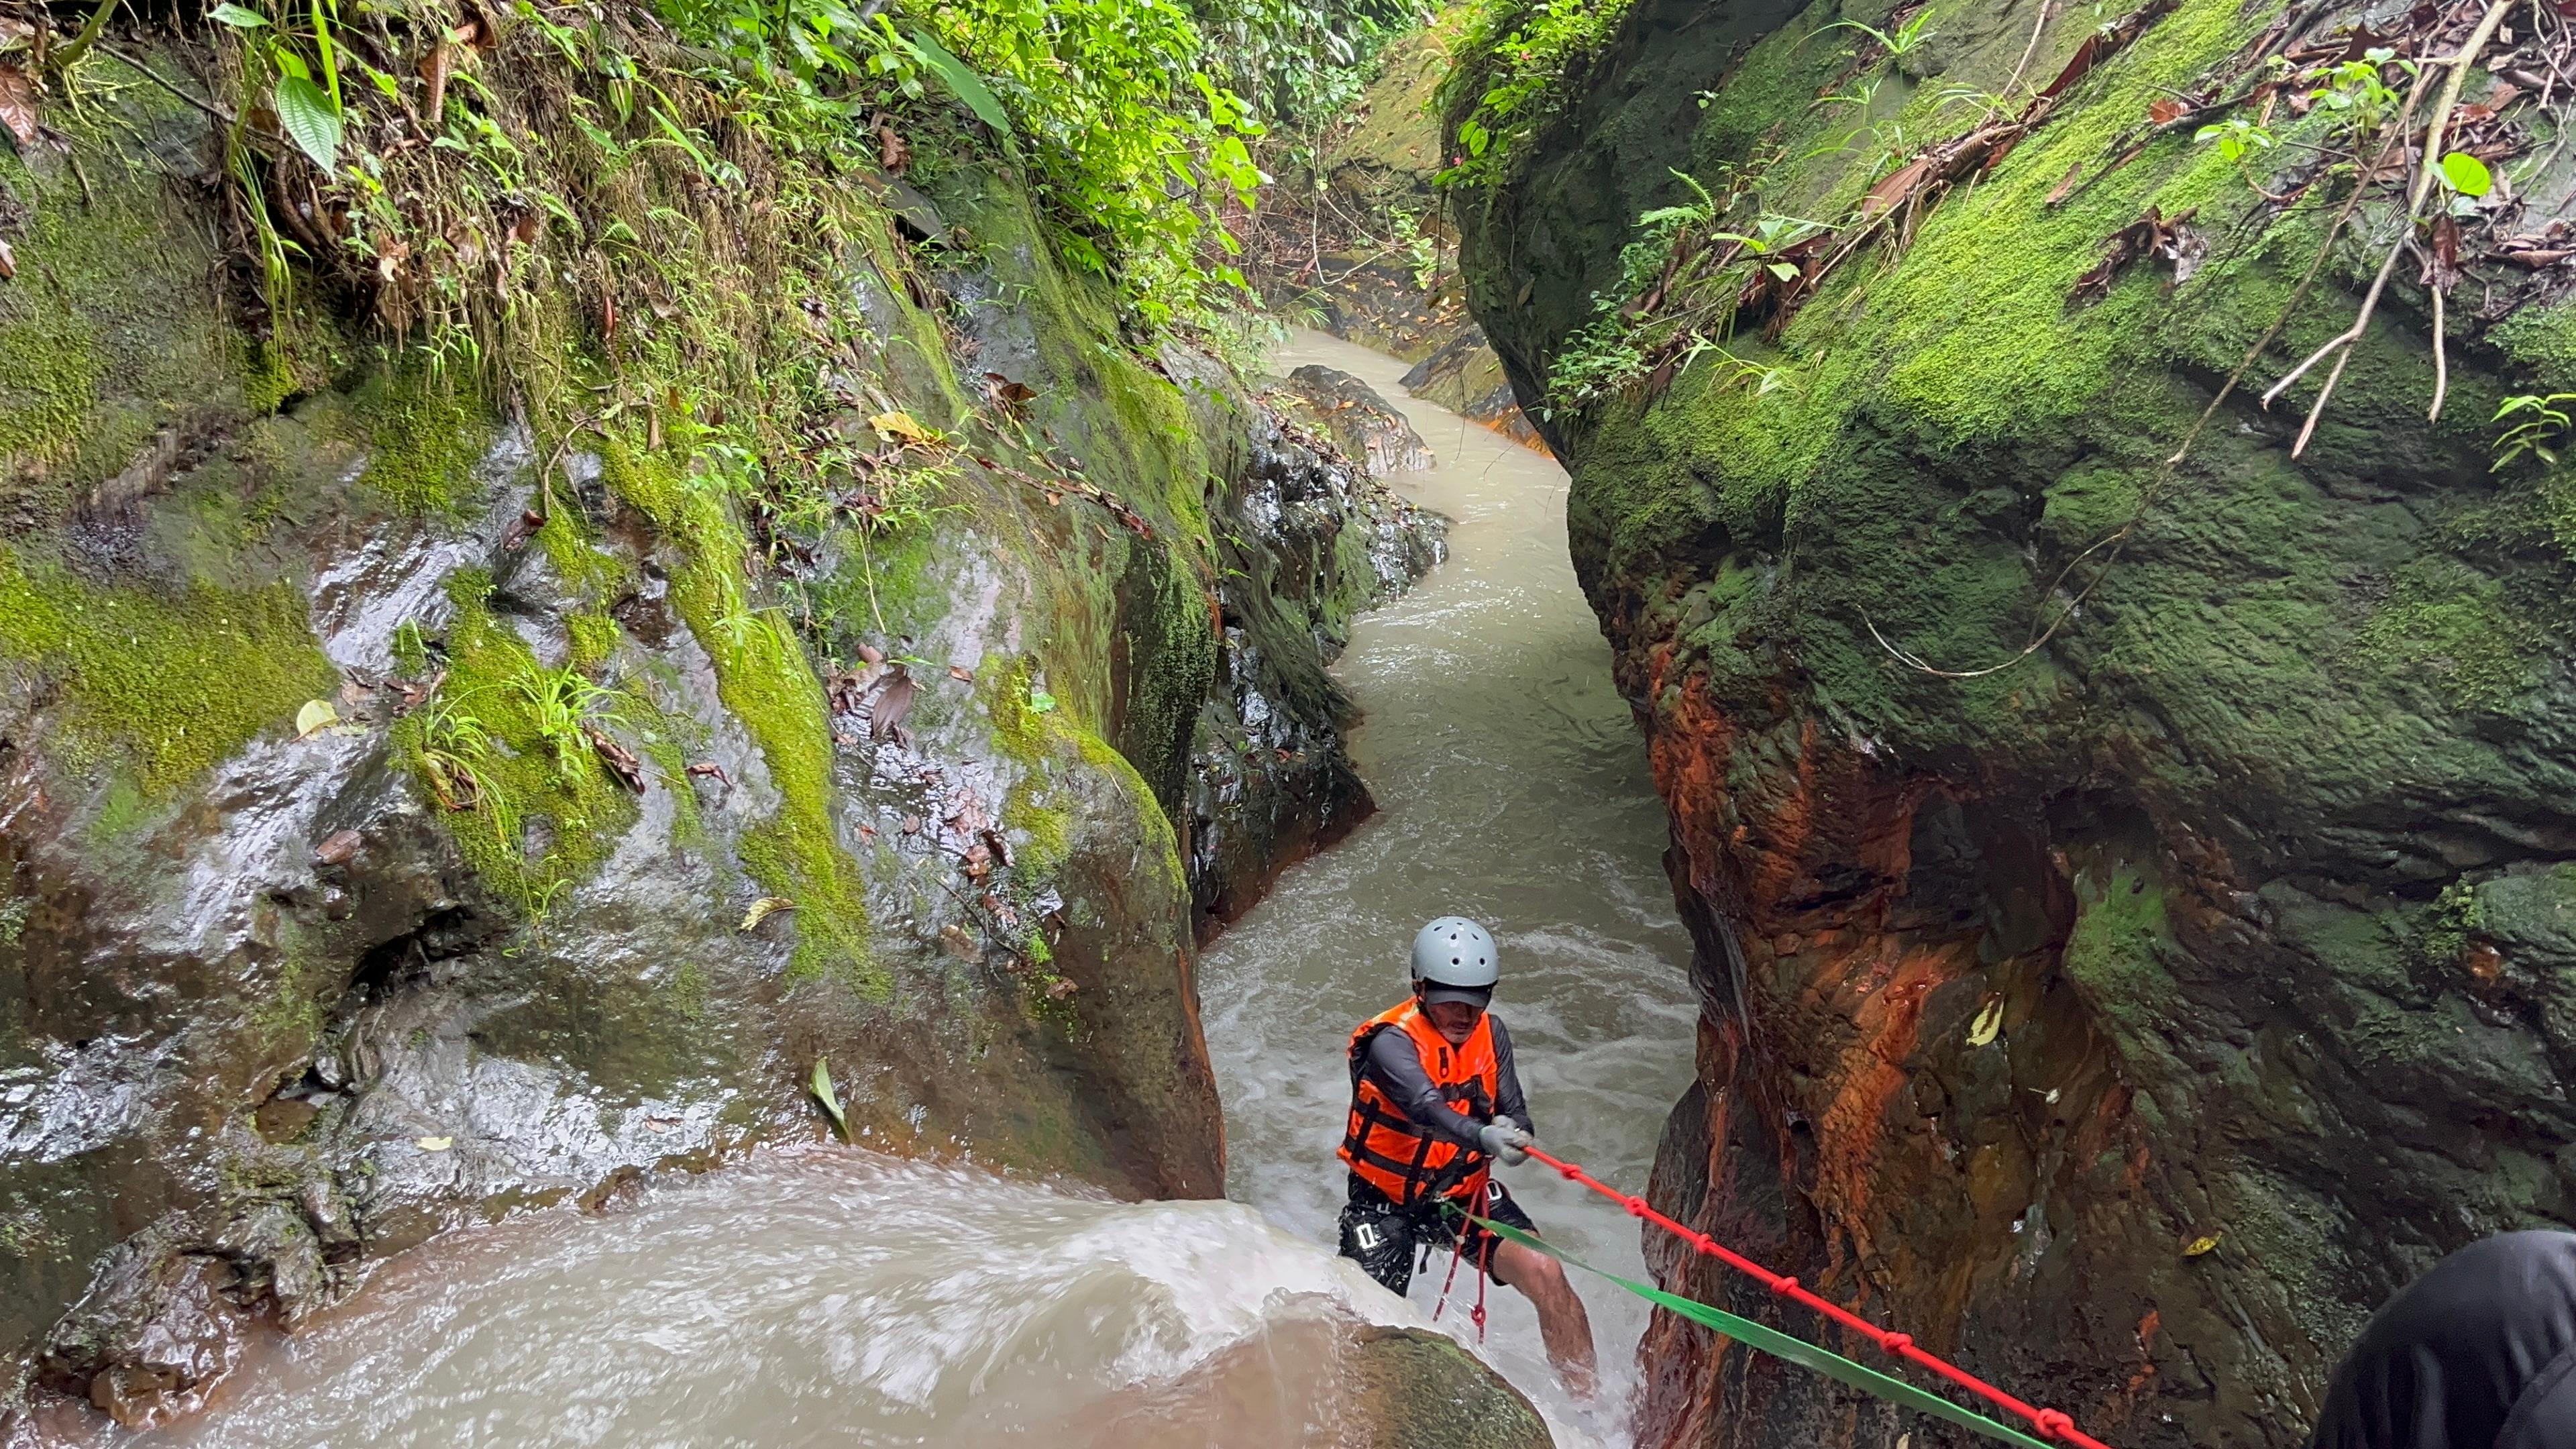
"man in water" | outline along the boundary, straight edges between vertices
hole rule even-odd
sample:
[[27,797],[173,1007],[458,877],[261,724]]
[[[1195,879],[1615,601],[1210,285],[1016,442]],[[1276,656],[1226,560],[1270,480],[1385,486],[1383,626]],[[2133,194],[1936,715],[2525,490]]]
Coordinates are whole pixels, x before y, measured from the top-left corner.
[[1348,1046],[1353,1098],[1340,1156],[1350,1167],[1347,1203],[1340,1216],[1340,1251],[1399,1296],[1409,1287],[1418,1249],[1454,1246],[1497,1282],[1517,1289],[1535,1305],[1549,1359],[1570,1390],[1588,1398],[1597,1383],[1594,1350],[1586,1311],[1556,1260],[1467,1220],[1468,1213],[1534,1232],[1532,1220],[1490,1175],[1490,1162],[1522,1163],[1533,1138],[1506,1028],[1485,1011],[1499,976],[1495,943],[1484,927],[1460,917],[1442,917],[1421,928],[1411,948],[1412,997],[1357,1027]]

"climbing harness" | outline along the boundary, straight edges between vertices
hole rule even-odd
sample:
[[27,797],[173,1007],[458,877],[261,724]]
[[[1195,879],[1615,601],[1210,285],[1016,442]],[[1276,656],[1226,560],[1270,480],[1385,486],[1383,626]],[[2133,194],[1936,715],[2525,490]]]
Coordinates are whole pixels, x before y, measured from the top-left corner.
[[1812,1345],[1696,1302],[1624,1280],[1577,1262],[1532,1235],[1489,1220],[1477,1219],[1486,1230],[1587,1269],[1659,1304],[1770,1353],[1824,1372],[1842,1381],[2029,1449],[2047,1449],[2050,1443],[2084,1449],[2110,1449],[2081,1431],[2066,1412],[2029,1404],[1915,1345],[1909,1334],[1883,1329],[1802,1287],[1795,1277],[1777,1274],[1650,1207],[1642,1197],[1623,1194],[1574,1165],[1531,1146],[1527,1154],[1567,1178],[1620,1203],[1630,1215],[1668,1230],[1696,1250],[1760,1281],[1775,1294],[1801,1304],[1858,1333],[1885,1352],[1930,1371],[2032,1424],[2037,1439]]
[[[1431,1318],[1436,1324],[1445,1308],[1471,1228],[1485,1222],[1491,1182],[1487,1179],[1478,1183],[1468,1208],[1461,1210],[1454,1203],[1443,1202],[1444,1210],[1458,1213],[1460,1219],[1448,1271]],[[1486,1289],[1492,1240],[1480,1241],[1476,1299],[1470,1314],[1480,1346],[1484,1341],[1487,1321]]]

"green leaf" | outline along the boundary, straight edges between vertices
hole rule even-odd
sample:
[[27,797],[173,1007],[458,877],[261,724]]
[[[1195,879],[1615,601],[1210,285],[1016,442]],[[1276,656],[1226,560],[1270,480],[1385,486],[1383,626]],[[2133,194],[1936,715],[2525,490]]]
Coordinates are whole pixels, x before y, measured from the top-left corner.
[[978,75],[923,30],[915,29],[906,32],[906,40],[917,59],[926,67],[936,72],[961,101],[980,119],[1002,136],[1009,137],[1015,134],[1007,112],[997,98]]
[[1044,690],[1032,689],[1029,699],[1029,706],[1032,712],[1041,714],[1053,711],[1057,706],[1057,699]]
[[239,29],[251,29],[267,26],[270,22],[263,16],[238,4],[227,1],[212,8],[208,13],[208,18],[218,23]]
[[335,172],[337,153],[342,135],[341,118],[327,95],[306,76],[282,76],[275,85],[273,98],[280,122],[293,142],[325,173]]
[[826,1059],[818,1058],[809,1081],[809,1090],[832,1120],[839,1136],[846,1145],[850,1140],[850,1134],[844,1111],[836,1096]]
[[2487,165],[2476,157],[2464,152],[2452,152],[2442,156],[2439,166],[2440,175],[2452,189],[2468,197],[2485,197],[2493,188],[2493,176]]

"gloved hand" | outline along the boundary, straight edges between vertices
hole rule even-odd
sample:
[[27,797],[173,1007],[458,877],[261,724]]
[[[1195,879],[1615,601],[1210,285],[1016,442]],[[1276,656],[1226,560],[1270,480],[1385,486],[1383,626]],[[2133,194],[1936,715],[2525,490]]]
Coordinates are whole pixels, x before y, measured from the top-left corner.
[[1479,1129],[1478,1136],[1480,1147],[1484,1152],[1508,1165],[1518,1165],[1527,1159],[1527,1149],[1534,1141],[1530,1134],[1508,1120],[1488,1124]]

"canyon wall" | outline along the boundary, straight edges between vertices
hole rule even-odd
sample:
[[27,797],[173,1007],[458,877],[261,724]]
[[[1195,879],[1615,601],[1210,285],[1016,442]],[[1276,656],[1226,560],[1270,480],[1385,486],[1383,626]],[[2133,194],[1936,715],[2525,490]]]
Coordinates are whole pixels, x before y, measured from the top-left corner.
[[[2576,692],[2568,671],[2575,493],[2554,459],[2498,448],[2502,401],[2576,386],[2561,248],[2570,179],[2533,86],[2565,38],[2513,20],[2477,58],[2447,134],[2506,181],[2478,196],[2435,190],[2427,224],[2351,353],[2259,402],[2302,358],[2352,325],[2404,218],[2414,153],[2397,146],[2346,225],[2351,163],[2420,133],[2440,93],[2375,55],[2457,55],[2485,6],[2431,5],[2357,35],[2349,8],[2154,0],[2141,9],[1639,0],[1555,81],[1554,101],[1456,201],[1472,307],[1572,477],[1572,545],[1672,813],[1671,880],[1698,942],[1699,1081],[1673,1115],[1652,1190],[1658,1205],[2122,1446],[2298,1444],[2334,1360],[2371,1310],[2439,1255],[2496,1229],[2574,1221],[2569,991],[2576,974]],[[1726,1446],[1950,1442],[1941,1431],[1665,1317],[1649,1334],[1645,1443]],[[1770,1319],[1767,1294],[1650,1240],[1666,1285]],[[2438,423],[2431,285],[2450,286]],[[2275,318],[2287,327],[2199,425]],[[2213,137],[2240,119],[2263,135],[2235,157]],[[2337,384],[2303,449],[2301,427],[2330,371]],[[1512,65],[1508,20],[1476,64]],[[1450,120],[1475,112],[1486,77],[1470,75]],[[2338,108],[2387,97],[2372,131]]]
[[[1326,444],[1288,429],[1206,354],[1135,340],[1108,279],[1072,268],[1016,163],[933,106],[918,158],[886,124],[883,167],[829,169],[676,80],[660,93],[685,144],[632,145],[565,119],[619,112],[616,69],[559,74],[562,36],[484,23],[475,102],[506,122],[526,190],[410,252],[377,238],[372,292],[295,263],[263,276],[253,221],[265,214],[288,260],[349,241],[375,218],[319,201],[290,161],[228,156],[222,73],[198,47],[137,37],[85,62],[0,173],[0,967],[0,1405],[84,1399],[130,1424],[189,1410],[225,1372],[252,1320],[299,1324],[386,1254],[449,1226],[556,1201],[602,1207],[642,1176],[827,1133],[822,1072],[856,1142],[1081,1178],[1126,1195],[1218,1195],[1222,1125],[1190,980],[1194,940],[1371,807],[1339,743],[1347,705],[1321,668],[1356,614],[1430,566],[1439,530]],[[387,299],[498,298],[499,327],[387,325]],[[743,463],[760,431],[813,474],[787,482]],[[404,289],[434,247],[458,292]],[[535,209],[551,166],[583,216]],[[231,190],[244,165],[274,194]]]

